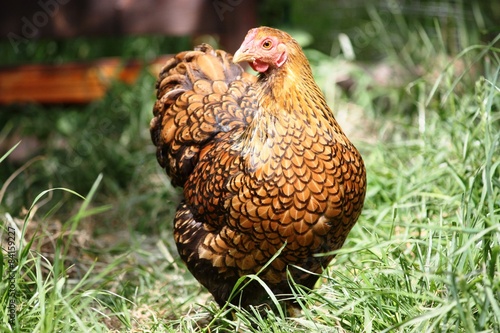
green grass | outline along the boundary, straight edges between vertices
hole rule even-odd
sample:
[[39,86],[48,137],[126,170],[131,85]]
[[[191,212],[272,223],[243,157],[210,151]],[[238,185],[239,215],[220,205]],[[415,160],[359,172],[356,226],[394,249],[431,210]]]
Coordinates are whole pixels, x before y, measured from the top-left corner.
[[[283,312],[246,311],[228,306],[220,310],[178,259],[170,229],[179,195],[156,164],[155,150],[149,140],[148,125],[152,110],[154,78],[145,73],[134,86],[116,84],[103,100],[81,107],[8,106],[0,114],[3,126],[0,132],[2,140],[15,134],[23,138],[29,135],[38,137],[43,147],[33,158],[22,163],[12,162],[5,153],[0,159],[0,217],[2,221],[0,271],[0,309],[7,310],[11,300],[15,300],[16,323],[9,325],[9,312],[0,310],[0,332],[192,332],[203,322],[210,323],[209,332],[500,332],[500,60],[499,37],[490,44],[470,44],[452,53],[438,23],[433,35],[428,28],[413,26],[396,12],[393,20],[400,25],[398,41],[408,41],[404,48],[390,47],[390,34],[381,32],[379,50],[387,49],[383,63],[392,68],[387,85],[372,74],[371,65],[348,63],[340,56],[331,57],[313,50],[307,50],[318,81],[340,118],[344,119],[365,160],[368,174],[368,191],[363,214],[329,269],[323,273],[315,290],[308,291],[296,285],[294,289],[304,315],[288,319]],[[340,67],[356,84],[346,91],[332,85]],[[15,252],[6,251],[10,230],[15,230]],[[151,45],[140,39],[151,52],[159,52],[155,38]],[[378,23],[377,11],[369,9],[369,16]],[[16,266],[9,266],[10,253],[16,256]],[[468,39],[462,29],[461,41]],[[12,298],[11,283],[17,294]]]

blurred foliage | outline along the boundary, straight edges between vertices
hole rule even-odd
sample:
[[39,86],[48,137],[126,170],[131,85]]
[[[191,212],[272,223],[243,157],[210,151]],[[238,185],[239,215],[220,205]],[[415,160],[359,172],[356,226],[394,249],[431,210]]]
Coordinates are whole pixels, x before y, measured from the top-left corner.
[[[475,1],[455,0],[379,0],[372,1],[354,0],[337,0],[333,1],[317,0],[270,0],[261,2],[259,14],[262,24],[307,31],[314,39],[310,47],[336,57],[342,52],[338,36],[345,33],[350,39],[359,60],[372,61],[386,57],[388,49],[400,50],[408,46],[412,42],[405,38],[409,30],[422,29],[430,38],[442,39],[450,54],[456,54],[467,45],[491,41],[500,31],[500,2],[484,0]],[[436,28],[439,24],[441,36],[437,35]]]
[[16,53],[11,46],[9,41],[4,39],[0,40],[0,65],[11,65],[20,64],[28,62],[33,63],[61,63],[69,61],[85,61],[105,57],[119,56],[124,59],[138,59],[147,61],[153,59],[161,54],[176,53],[191,47],[190,37],[186,36],[182,37],[160,36],[111,36],[106,37],[80,37],[68,39],[59,39],[49,40],[45,39],[33,40],[30,43],[22,44],[22,52]]

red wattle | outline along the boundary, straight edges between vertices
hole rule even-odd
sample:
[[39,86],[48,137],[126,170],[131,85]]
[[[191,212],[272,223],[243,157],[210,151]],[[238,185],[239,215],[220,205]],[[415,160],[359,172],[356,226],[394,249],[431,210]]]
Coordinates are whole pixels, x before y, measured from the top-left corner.
[[253,70],[258,72],[262,73],[268,70],[269,66],[269,64],[263,62],[258,60],[254,60],[254,61],[249,63]]

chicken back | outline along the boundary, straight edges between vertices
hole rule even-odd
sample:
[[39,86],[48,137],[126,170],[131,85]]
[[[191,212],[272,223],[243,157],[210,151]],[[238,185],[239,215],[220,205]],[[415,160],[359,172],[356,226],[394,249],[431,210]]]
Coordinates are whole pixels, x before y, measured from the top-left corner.
[[[244,307],[266,303],[269,296],[257,282],[250,283],[237,297],[230,299],[235,284],[243,275],[258,274],[278,298],[291,295],[290,280],[312,289],[320,274],[333,258],[332,251],[340,248],[361,212],[366,190],[365,167],[358,151],[342,132],[313,78],[309,64],[300,47],[292,37],[277,29],[261,27],[249,31],[242,45],[233,58],[230,54],[203,44],[190,51],[179,53],[164,66],[157,82],[157,99],[150,128],[153,142],[156,146],[158,162],[171,179],[173,185],[183,187],[184,197],[177,210],[174,222],[174,236],[180,256],[196,279],[207,288],[221,307],[228,301]],[[235,62],[248,62],[259,74],[255,76],[247,73]]]

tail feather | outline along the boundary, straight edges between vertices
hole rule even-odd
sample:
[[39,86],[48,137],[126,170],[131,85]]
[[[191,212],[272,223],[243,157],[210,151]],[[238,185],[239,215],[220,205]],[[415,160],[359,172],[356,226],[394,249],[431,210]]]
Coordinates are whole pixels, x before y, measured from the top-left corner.
[[[232,63],[232,55],[220,50],[215,50],[207,44],[202,44],[191,51],[181,52],[167,62],[160,74],[156,85],[157,91],[157,100],[154,107],[154,117],[151,122],[150,127],[152,141],[157,147],[157,160],[171,178],[173,185],[182,186],[185,182],[198,162],[200,151],[206,143],[213,139],[218,133],[230,131],[236,126],[247,126],[250,110],[242,110],[243,99],[248,98],[247,90],[255,77],[245,73],[239,65]],[[248,106],[253,103],[243,103]]]

